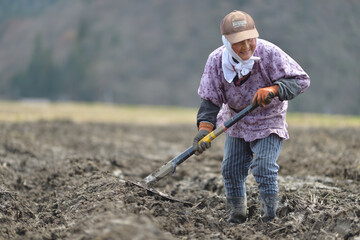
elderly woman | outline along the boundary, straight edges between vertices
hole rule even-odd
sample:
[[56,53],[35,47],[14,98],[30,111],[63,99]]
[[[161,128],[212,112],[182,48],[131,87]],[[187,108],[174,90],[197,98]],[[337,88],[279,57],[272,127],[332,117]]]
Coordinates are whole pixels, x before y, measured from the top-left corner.
[[[250,169],[257,182],[260,195],[260,202],[261,220],[270,221],[275,218],[279,192],[277,178],[279,167],[276,163],[282,147],[283,140],[290,138],[287,129],[286,116],[288,101],[305,91],[310,85],[309,77],[296,61],[275,45],[260,38],[252,17],[243,11],[235,10],[225,16],[221,23],[221,30],[223,46],[219,47],[210,54],[206,63],[198,91],[201,101],[197,117],[198,132],[194,139],[193,145],[197,155],[210,147],[210,143],[205,142],[197,143],[205,136],[215,128],[216,124],[221,125],[251,103],[257,103],[262,107],[256,109],[233,126],[227,130],[225,143],[223,160],[221,169],[226,193],[226,207],[231,211],[227,223],[240,223],[245,221],[247,217],[247,203],[245,182]],[[269,102],[269,96],[276,97]]]

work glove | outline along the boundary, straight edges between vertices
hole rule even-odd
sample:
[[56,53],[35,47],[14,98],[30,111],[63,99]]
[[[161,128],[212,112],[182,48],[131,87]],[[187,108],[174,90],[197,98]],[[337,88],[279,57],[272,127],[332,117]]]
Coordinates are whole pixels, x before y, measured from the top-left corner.
[[193,148],[195,151],[195,155],[199,155],[200,154],[207,149],[211,147],[211,143],[209,142],[207,142],[201,141],[200,144],[198,142],[212,131],[213,127],[213,125],[209,123],[205,122],[201,122],[199,125],[199,130],[197,134],[194,139],[193,144]]
[[258,89],[253,98],[253,104],[259,104],[260,107],[265,107],[265,105],[269,104],[273,98],[279,94],[278,91],[278,85],[274,85],[274,86],[262,88]]

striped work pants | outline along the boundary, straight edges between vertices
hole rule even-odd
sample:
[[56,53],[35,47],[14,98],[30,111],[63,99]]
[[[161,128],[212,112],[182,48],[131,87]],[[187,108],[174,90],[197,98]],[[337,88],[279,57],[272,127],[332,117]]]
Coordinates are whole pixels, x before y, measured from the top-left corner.
[[269,194],[278,193],[278,187],[277,178],[279,167],[276,162],[280,153],[282,146],[282,138],[275,134],[271,134],[268,137],[250,142],[246,142],[241,138],[236,138],[226,135],[223,161],[221,169],[226,193],[226,196],[237,197],[246,196],[245,182],[251,168],[254,177],[258,185],[259,192]]

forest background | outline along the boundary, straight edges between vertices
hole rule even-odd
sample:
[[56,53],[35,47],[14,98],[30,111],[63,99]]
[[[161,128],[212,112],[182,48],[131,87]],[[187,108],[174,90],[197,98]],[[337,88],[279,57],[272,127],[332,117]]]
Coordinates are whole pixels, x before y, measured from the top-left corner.
[[311,77],[311,85],[307,92],[290,103],[289,110],[293,112],[313,112],[331,114],[343,114],[360,115],[360,43],[360,1],[352,0],[275,0],[271,1],[259,0],[250,1],[186,0],[76,0],[0,0],[0,99],[9,100],[39,99],[53,101],[69,101],[102,102],[121,104],[167,105],[197,107],[199,103],[197,90],[207,57],[213,50],[221,45],[220,22],[225,15],[234,9],[244,10],[253,16],[261,38],[271,41],[280,47],[298,62]]

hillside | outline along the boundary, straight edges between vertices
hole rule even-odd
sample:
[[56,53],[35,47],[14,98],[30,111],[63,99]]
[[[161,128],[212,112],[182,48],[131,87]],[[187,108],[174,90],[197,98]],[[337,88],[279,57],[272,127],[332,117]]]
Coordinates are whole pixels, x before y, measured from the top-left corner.
[[35,98],[48,98],[52,100],[101,101],[118,103],[197,106],[199,100],[196,92],[206,59],[209,53],[221,44],[219,24],[224,15],[234,9],[241,9],[250,13],[255,20],[261,37],[277,44],[299,62],[312,78],[312,84],[308,91],[289,105],[291,111],[351,114],[360,114],[360,97],[358,93],[360,89],[360,47],[358,43],[360,36],[360,2],[353,0],[343,1],[329,0],[309,1],[296,1],[274,0],[270,6],[265,0],[247,1],[186,0],[180,1],[165,1],[161,0],[143,1],[117,0],[47,1],[34,0],[32,1],[0,1],[1,9],[8,9],[0,13],[0,97],[4,99]]

